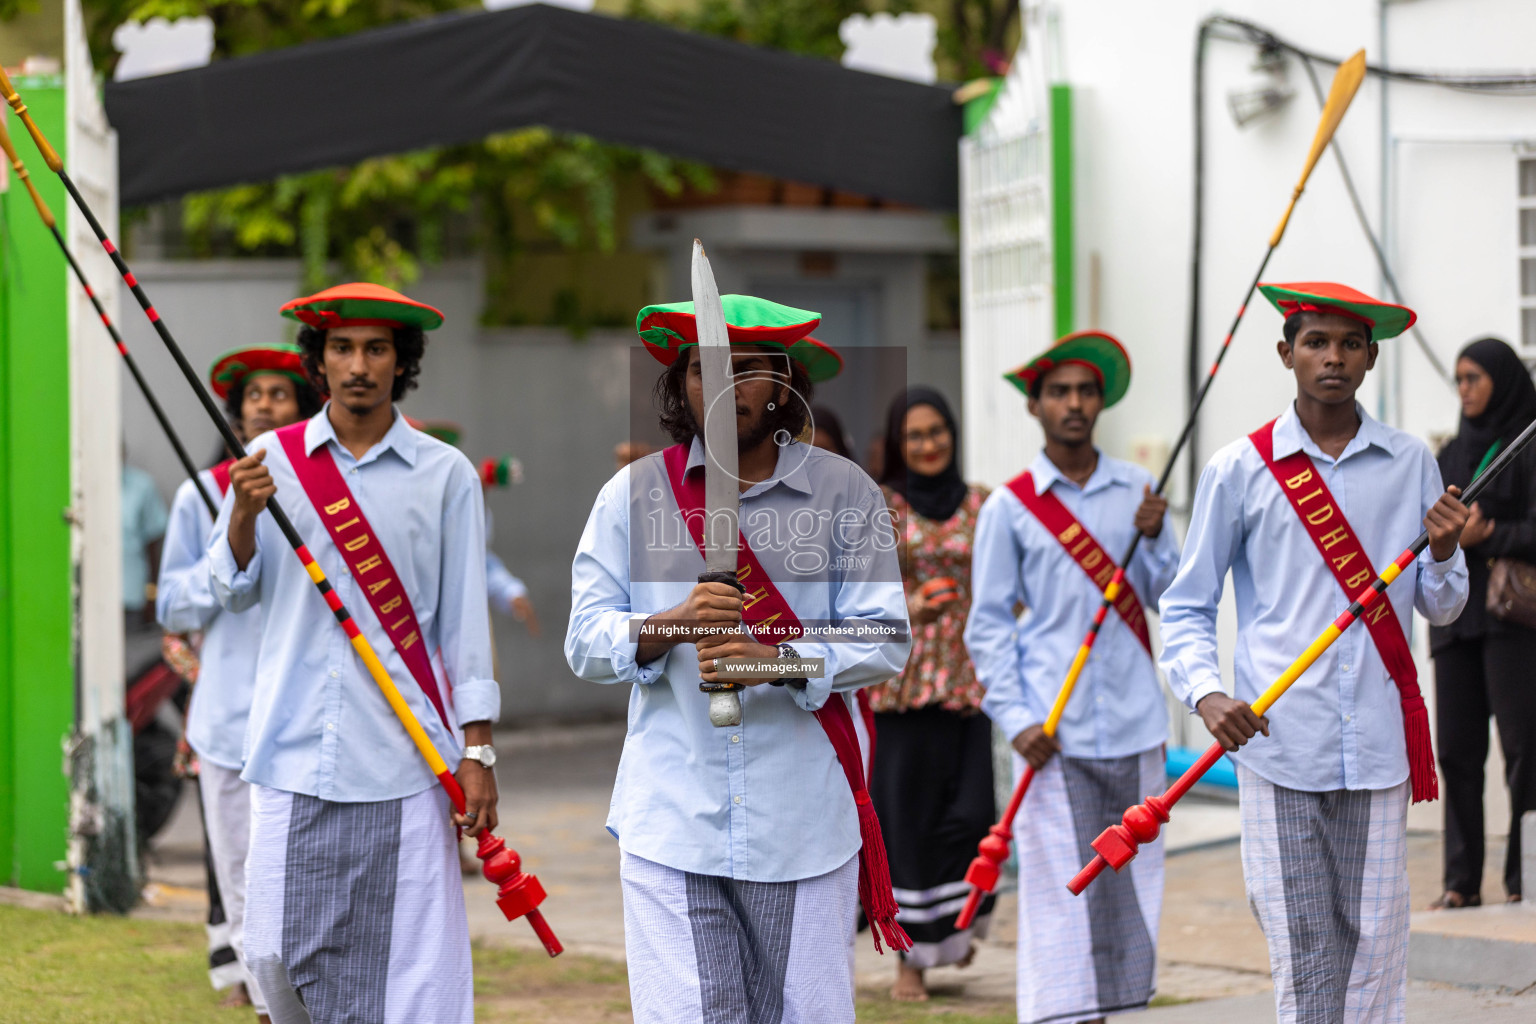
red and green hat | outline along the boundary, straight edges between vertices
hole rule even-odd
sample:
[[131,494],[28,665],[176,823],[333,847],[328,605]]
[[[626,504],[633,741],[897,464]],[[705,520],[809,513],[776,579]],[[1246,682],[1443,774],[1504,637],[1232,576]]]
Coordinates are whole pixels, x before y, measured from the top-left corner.
[[454,447],[458,447],[463,435],[463,429],[461,425],[455,422],[446,420],[417,420],[407,417],[407,422],[417,430]]
[[302,364],[302,350],[296,345],[279,342],[233,349],[219,357],[212,366],[210,372],[210,386],[219,399],[227,399],[230,392],[241,385],[242,380],[252,373],[278,373],[289,377],[301,384],[309,384],[309,379]]
[[1057,340],[1044,352],[1022,365],[1004,374],[1005,378],[1028,397],[1041,377],[1060,366],[1072,363],[1087,366],[1099,379],[1106,409],[1120,401],[1127,392],[1131,377],[1131,365],[1128,354],[1119,341],[1107,333],[1089,330],[1072,333]]
[[[809,336],[820,323],[820,314],[751,296],[728,294],[721,297],[729,342],[733,345],[764,345],[782,348],[787,354],[805,367],[813,382],[829,379],[842,370],[842,358],[829,346]],[[698,343],[693,303],[686,301],[647,306],[637,314],[636,329],[647,350],[664,365],[671,366],[685,348]]]
[[384,326],[394,328],[413,326],[426,330],[432,330],[442,325],[444,317],[440,310],[383,286],[364,282],[353,282],[326,289],[313,295],[292,300],[281,307],[281,315],[318,329],[327,329],[350,326]]
[[1417,318],[1413,311],[1405,307],[1382,302],[1345,285],[1327,282],[1301,282],[1281,284],[1259,284],[1259,290],[1287,319],[1303,312],[1318,312],[1339,315],[1365,323],[1369,326],[1373,342],[1396,337],[1413,325]]

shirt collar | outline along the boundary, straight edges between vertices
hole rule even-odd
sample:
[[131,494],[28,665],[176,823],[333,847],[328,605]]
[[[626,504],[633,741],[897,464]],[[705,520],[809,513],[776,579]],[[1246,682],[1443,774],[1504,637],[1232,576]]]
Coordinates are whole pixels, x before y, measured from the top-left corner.
[[[1277,420],[1273,432],[1273,457],[1278,460],[1302,450],[1316,458],[1329,459],[1306,432],[1299,421],[1293,400]],[[1396,455],[1390,430],[1370,416],[1358,400],[1355,404],[1356,413],[1360,420],[1360,428],[1339,457],[1338,461],[1372,446],[1379,448],[1389,456]]]
[[[1092,493],[1115,484],[1127,484],[1131,482],[1126,467],[1104,456],[1102,451],[1096,448],[1098,463],[1088,481],[1080,488],[1083,493]],[[1065,476],[1049,458],[1042,449],[1031,464],[1030,473],[1035,482],[1036,492],[1042,494],[1058,482],[1077,489],[1077,484]]]
[[[393,423],[382,439],[366,452],[362,458],[356,460],[359,465],[376,460],[392,448],[408,466],[414,467],[418,452],[418,433],[408,423],[397,407],[392,407]],[[314,450],[329,441],[335,442],[339,451],[347,451],[340,443],[328,415],[330,402],[328,400],[322,410],[307,422],[304,434],[304,443],[306,454],[313,454]]]
[[[807,466],[811,458],[801,442],[793,442],[780,448],[774,472],[768,479],[751,486],[742,496],[746,497],[762,493],[775,486],[781,485],[806,495],[813,493]],[[705,466],[705,454],[702,438],[696,435],[692,441],[684,471],[685,476]]]

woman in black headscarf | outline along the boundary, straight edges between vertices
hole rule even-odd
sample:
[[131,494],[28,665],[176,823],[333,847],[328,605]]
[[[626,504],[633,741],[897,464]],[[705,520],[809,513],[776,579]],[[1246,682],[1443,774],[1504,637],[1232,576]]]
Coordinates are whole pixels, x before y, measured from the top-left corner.
[[889,412],[881,484],[896,523],[914,645],[902,675],[869,690],[877,734],[871,794],[882,824],[901,922],[915,946],[901,956],[893,997],[907,1002],[927,999],[922,973],[929,967],[970,963],[973,936],[985,936],[993,906],[989,896],[971,930],[957,931],[954,921],[968,888],[962,878],[994,814],[990,721],[980,711],[982,693],[962,639],[970,603],[970,566],[976,519],[988,489],[965,484],[959,469],[957,424],[946,400],[935,390],[915,387],[896,399]]
[[[1486,611],[1490,567],[1497,557],[1536,563],[1536,449],[1528,449],[1478,497],[1461,538],[1469,569],[1470,593],[1463,615],[1448,626],[1431,628],[1431,648],[1436,670],[1436,716],[1445,821],[1444,892],[1432,907],[1451,908],[1479,905],[1484,853],[1483,792],[1490,712],[1496,721],[1510,795],[1512,817],[1505,859],[1505,888],[1511,902],[1521,898],[1520,816],[1536,807],[1536,689],[1530,670],[1536,662],[1536,630],[1495,618]],[[1516,353],[1500,339],[1484,338],[1467,345],[1458,356],[1455,371],[1462,412],[1458,433],[1440,452],[1438,460],[1445,484],[1464,488],[1536,415],[1536,386]]]

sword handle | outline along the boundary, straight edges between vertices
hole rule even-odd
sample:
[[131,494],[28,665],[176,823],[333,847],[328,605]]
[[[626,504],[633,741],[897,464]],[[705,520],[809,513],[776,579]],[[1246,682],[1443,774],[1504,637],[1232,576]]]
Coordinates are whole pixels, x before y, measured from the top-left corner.
[[[739,725],[741,721],[741,704],[739,694],[745,684],[729,682],[700,682],[700,691],[709,694],[709,717],[714,726],[721,728]],[[735,587],[738,591],[744,593],[745,589],[734,573],[721,570],[708,570],[698,575],[698,583],[721,583]]]

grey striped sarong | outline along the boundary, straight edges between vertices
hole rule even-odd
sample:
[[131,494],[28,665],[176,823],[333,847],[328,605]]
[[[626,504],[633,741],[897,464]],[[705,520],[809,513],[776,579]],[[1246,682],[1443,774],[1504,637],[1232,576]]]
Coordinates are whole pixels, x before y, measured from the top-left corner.
[[1386,790],[1298,791],[1275,785],[1239,765],[1243,868],[1248,899],[1269,944],[1279,1024],[1396,1024],[1405,1020],[1410,905],[1406,864],[1406,818],[1409,782]]
[[438,787],[399,800],[342,804],[253,785],[251,792],[251,839],[247,873],[245,956],[247,965],[261,987],[274,1024],[468,1024],[474,1019],[469,937],[457,851],[446,795]]
[[797,881],[755,882],[684,872],[623,851],[621,861],[626,947],[634,1022],[644,1024],[853,1024],[853,968],[849,951],[857,910],[857,856],[827,874]]
[[[1106,872],[1079,898],[1067,892],[1066,884],[1095,854],[1089,844],[1108,826],[1119,822],[1126,808],[1163,787],[1165,775],[1162,747],[1120,758],[1094,759],[1055,756],[1035,778],[1015,824],[1019,862],[1018,1019],[1022,1024],[1066,1024],[1144,1007],[1155,993],[1157,937],[1163,890],[1163,838],[1142,846],[1136,859],[1121,873]],[[1015,773],[1023,771],[1024,761],[1015,755]]]

